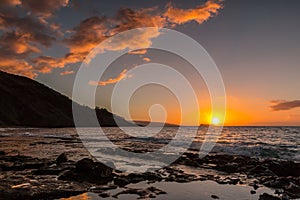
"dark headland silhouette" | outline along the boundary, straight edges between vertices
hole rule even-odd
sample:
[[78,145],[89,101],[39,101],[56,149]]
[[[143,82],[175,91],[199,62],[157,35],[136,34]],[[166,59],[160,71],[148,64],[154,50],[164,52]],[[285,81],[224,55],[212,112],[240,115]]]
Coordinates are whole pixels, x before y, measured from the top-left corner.
[[[26,77],[15,75],[0,71],[0,127],[72,127],[74,126],[72,110],[72,100],[65,96],[42,84]],[[132,124],[121,117],[114,115],[105,109],[96,108],[97,117],[100,125],[103,126],[116,126],[115,118],[117,119],[119,124],[123,126],[131,126]],[[96,110],[75,103],[76,106],[84,116],[84,121],[79,126],[97,126],[91,119],[92,115]]]

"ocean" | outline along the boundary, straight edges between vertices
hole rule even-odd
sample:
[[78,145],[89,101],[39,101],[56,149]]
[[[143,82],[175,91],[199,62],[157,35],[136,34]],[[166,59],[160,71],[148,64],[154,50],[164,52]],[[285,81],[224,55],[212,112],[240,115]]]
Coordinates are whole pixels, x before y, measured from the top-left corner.
[[[142,170],[168,165],[181,154],[186,151],[198,154],[204,141],[209,142],[204,138],[208,136],[207,127],[183,127],[179,132],[177,127],[166,127],[162,128],[156,127],[145,128],[139,127],[122,127],[121,129],[116,127],[106,127],[102,128],[104,135],[99,134],[99,128],[78,128],[78,130],[74,128],[62,128],[54,129],[36,128],[30,129],[26,128],[4,128],[0,129],[0,137],[20,137],[55,138],[69,140],[84,141],[84,145],[92,155],[102,162],[113,162],[119,170],[134,170],[135,167],[141,168],[143,166]],[[275,159],[296,161],[300,161],[300,156],[299,152],[300,148],[300,127],[224,127],[220,135],[212,137],[216,142],[209,154],[219,154],[242,155],[258,158],[269,159],[267,158]],[[166,156],[171,159],[166,162],[162,159],[157,157]],[[168,150],[162,148],[169,144]],[[116,151],[117,148],[126,151]],[[127,154],[127,152],[134,152],[134,154]],[[80,137],[78,138],[77,131],[79,132]],[[182,135],[176,138],[176,134]],[[189,144],[190,140],[193,143]],[[39,154],[39,152],[34,153]]]

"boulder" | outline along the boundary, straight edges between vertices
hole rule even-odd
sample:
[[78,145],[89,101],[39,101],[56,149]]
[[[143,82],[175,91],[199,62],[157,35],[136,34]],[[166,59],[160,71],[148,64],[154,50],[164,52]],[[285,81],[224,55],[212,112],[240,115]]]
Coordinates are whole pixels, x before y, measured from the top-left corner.
[[59,165],[68,161],[68,159],[66,153],[63,153],[59,155],[56,160],[56,164]]
[[60,181],[61,180],[66,180],[73,181],[84,182],[84,181],[93,183],[104,184],[112,180],[113,177],[112,170],[113,169],[99,162],[94,162],[92,159],[86,158],[83,159],[78,161],[75,166],[75,169],[74,169],[67,171],[59,176]]

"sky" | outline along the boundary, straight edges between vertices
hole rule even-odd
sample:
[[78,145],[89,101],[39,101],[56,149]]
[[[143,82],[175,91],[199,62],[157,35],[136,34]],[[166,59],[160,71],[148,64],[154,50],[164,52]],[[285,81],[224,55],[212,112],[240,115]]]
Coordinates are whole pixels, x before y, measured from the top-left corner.
[[[15,74],[23,75],[38,81],[66,95],[71,98],[75,78],[79,68],[87,56],[99,43],[117,34],[134,28],[149,27],[167,28],[181,32],[192,38],[202,45],[212,58],[221,73],[225,85],[227,103],[225,125],[300,125],[300,63],[300,2],[296,0],[220,0],[179,0],[173,1],[169,0],[151,1],[129,0],[102,1],[94,0],[0,0],[0,70]],[[149,64],[148,68],[154,67],[150,62],[159,62],[175,68],[187,77],[195,89],[200,109],[192,111],[188,118],[191,122],[186,125],[195,125],[193,119],[195,113],[200,113],[200,123],[210,123],[214,117],[222,119],[217,112],[212,114],[208,90],[201,76],[196,75],[188,62],[169,53],[149,49],[124,55],[112,63],[99,80],[90,79],[85,88],[97,86],[96,105],[113,111],[117,114],[129,118],[122,106],[124,102],[120,99],[112,110],[111,99],[116,84],[129,84],[132,80],[145,79],[145,75],[129,71],[142,64]],[[180,106],[176,97],[169,89],[158,85],[146,85],[137,90],[130,100],[130,116],[136,120],[143,120],[166,121],[170,123],[179,123],[181,116]],[[143,35],[126,38],[126,42],[121,45],[107,48],[107,51],[119,51],[139,46],[146,49],[151,46],[152,40],[160,36],[160,32],[148,32]],[[160,104],[165,107],[167,117],[153,107],[153,113],[149,113],[150,106]],[[83,93],[79,103],[91,106]],[[177,80],[164,73],[160,75],[170,82]]]

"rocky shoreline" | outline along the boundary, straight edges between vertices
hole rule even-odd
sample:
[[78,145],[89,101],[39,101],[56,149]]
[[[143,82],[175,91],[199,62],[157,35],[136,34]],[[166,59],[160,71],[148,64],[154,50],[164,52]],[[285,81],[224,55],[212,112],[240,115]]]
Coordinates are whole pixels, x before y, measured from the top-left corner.
[[[275,189],[275,194],[261,194],[259,200],[288,199],[300,198],[300,163],[290,161],[268,160],[261,160],[244,156],[232,155],[208,155],[202,159],[198,158],[197,154],[190,153],[186,153],[170,166],[153,172],[137,173],[126,174],[112,169],[101,163],[97,162],[90,158],[84,158],[77,161],[73,161],[69,159],[67,154],[63,153],[55,159],[36,158],[22,155],[8,155],[5,151],[0,151],[0,174],[1,178],[0,187],[0,199],[54,199],[73,196],[87,192],[98,193],[103,198],[112,196],[107,191],[117,188],[123,189],[112,197],[116,198],[121,194],[135,194],[142,198],[154,198],[159,195],[167,193],[159,188],[149,187],[142,189],[127,188],[127,184],[137,183],[145,181],[150,182],[171,182],[186,183],[194,181],[202,181],[211,180],[221,184],[246,184],[252,186],[251,194],[255,194],[259,187],[264,186]],[[186,166],[193,169],[214,170],[213,174],[205,173],[198,174],[193,173],[189,173],[180,166]],[[219,198],[213,194],[211,198]]]

